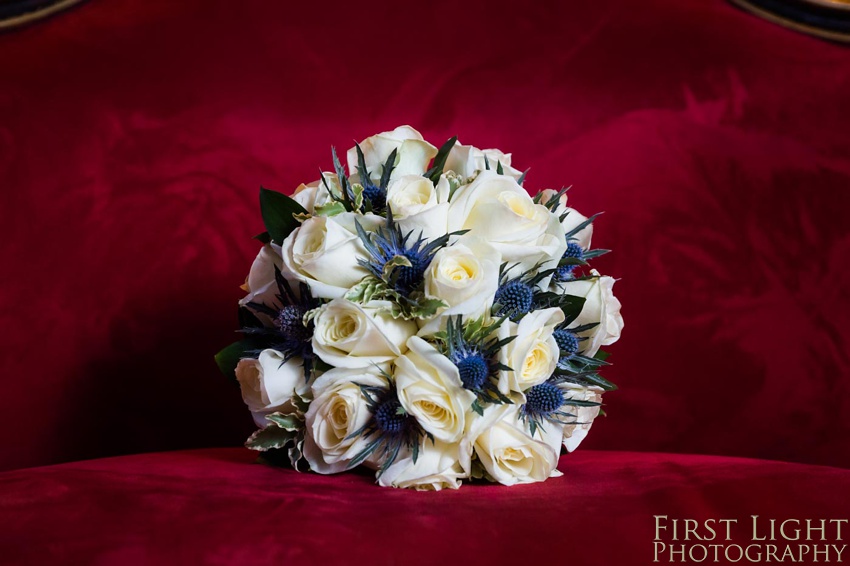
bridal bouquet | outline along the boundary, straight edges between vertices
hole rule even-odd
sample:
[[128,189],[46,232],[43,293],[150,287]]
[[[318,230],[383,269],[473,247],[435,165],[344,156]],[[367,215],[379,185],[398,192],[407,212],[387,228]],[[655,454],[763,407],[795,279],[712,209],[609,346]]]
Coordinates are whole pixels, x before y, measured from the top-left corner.
[[437,149],[412,128],[405,126],[369,138],[347,151],[347,169],[333,151],[334,171],[307,185],[299,185],[292,197],[261,188],[260,207],[266,231],[256,237],[263,245],[247,276],[239,311],[242,339],[221,351],[215,359],[224,374],[234,377],[259,429],[245,442],[268,462],[329,475],[363,465],[375,470],[379,485],[423,489],[459,488],[462,479],[482,478],[507,485],[541,481],[560,474],[556,468],[562,448],[575,450],[600,412],[602,394],[615,386],[599,375],[607,356],[600,347],[616,342],[623,326],[619,302],[611,292],[615,281],[590,268],[590,261],[608,251],[590,248],[593,221],[567,206],[566,190],[544,190],[532,198],[523,187],[525,175],[511,166],[511,154],[461,145],[454,137]]

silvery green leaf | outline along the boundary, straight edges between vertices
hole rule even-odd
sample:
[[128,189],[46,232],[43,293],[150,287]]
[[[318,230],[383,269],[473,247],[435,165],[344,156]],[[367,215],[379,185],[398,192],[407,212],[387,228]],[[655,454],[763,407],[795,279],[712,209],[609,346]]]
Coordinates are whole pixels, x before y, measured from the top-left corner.
[[270,421],[279,427],[290,432],[299,430],[303,425],[303,420],[293,415],[286,415],[277,412],[266,415],[266,419]]
[[245,446],[250,449],[263,452],[272,449],[281,448],[294,439],[297,433],[274,425],[270,425],[265,428],[256,431],[245,441]]

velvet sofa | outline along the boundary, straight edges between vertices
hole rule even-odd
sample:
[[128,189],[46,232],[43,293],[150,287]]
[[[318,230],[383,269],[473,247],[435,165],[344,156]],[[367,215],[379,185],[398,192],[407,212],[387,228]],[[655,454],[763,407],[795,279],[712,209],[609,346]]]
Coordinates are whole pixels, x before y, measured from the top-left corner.
[[[47,21],[0,35],[0,308],[4,348],[0,352],[0,564],[513,564],[517,563],[628,564],[681,561],[654,543],[673,544],[672,520],[694,519],[702,536],[708,520],[738,520],[728,545],[752,543],[752,520],[847,520],[850,495],[850,222],[850,50],[787,31],[716,0],[518,4],[432,2],[417,8],[400,4],[92,0]],[[569,203],[585,213],[602,212],[594,245],[615,250],[597,264],[615,277],[626,323],[609,375],[621,389],[606,396],[606,411],[578,452],[561,458],[562,478],[510,489],[476,484],[438,495],[377,488],[365,473],[327,477],[265,467],[240,446],[253,427],[236,388],[218,374],[211,355],[232,340],[239,287],[256,252],[261,223],[256,204],[259,185],[287,192],[330,163],[330,148],[405,123],[413,124],[432,140],[458,134],[463,142],[511,151],[516,167],[529,168],[529,188],[572,186]],[[825,541],[841,547],[838,532]]]

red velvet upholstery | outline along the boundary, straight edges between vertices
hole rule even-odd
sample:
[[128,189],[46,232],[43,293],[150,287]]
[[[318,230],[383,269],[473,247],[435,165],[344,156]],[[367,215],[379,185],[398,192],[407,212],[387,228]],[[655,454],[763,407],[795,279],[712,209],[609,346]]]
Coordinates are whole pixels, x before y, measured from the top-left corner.
[[327,3],[95,0],[41,25],[0,36],[0,325],[4,347],[0,356],[0,469],[148,450],[239,444],[252,427],[235,390],[216,373],[211,354],[233,338],[235,300],[258,244],[249,237],[262,230],[256,202],[259,184],[288,191],[330,165],[329,144],[346,149],[352,141],[402,123],[417,125],[436,144],[457,132],[463,142],[512,150],[517,167],[531,167],[528,187],[574,185],[571,202],[586,213],[604,210],[594,243],[616,251],[596,264],[617,277],[627,325],[609,374],[623,389],[607,397],[610,418],[598,424],[588,442],[590,447],[745,455],[850,466],[849,288],[847,211],[850,206],[850,50],[769,25],[716,0],[606,1],[545,4],[431,2],[422,13],[408,14],[397,1],[367,8],[352,1],[328,8]]
[[655,0],[541,4],[431,2],[423,12],[409,15],[397,1],[367,8],[357,3],[92,0],[71,13],[0,38],[0,326],[4,347],[0,356],[0,469],[129,452],[240,443],[252,428],[235,389],[216,373],[211,354],[233,338],[235,299],[258,245],[249,237],[262,229],[255,200],[260,183],[288,191],[330,165],[329,149],[401,123],[414,124],[436,143],[457,132],[465,142],[513,151],[516,166],[531,167],[528,187],[574,185],[571,202],[586,213],[604,210],[594,243],[616,251],[598,262],[599,268],[618,277],[627,326],[609,374],[623,389],[607,397],[611,417],[597,424],[587,443],[595,448],[678,451],[757,456],[850,467],[850,444],[848,210],[850,203],[850,50],[769,25],[718,1]]
[[137,455],[10,472],[0,475],[0,554],[4,564],[208,564],[295,565],[572,564],[578,565],[649,564],[653,560],[654,514],[683,519],[738,519],[730,544],[750,544],[750,515],[757,514],[766,526],[768,519],[845,518],[850,495],[850,472],[833,468],[721,457],[581,451],[560,461],[564,477],[509,489],[491,485],[464,486],[457,492],[426,493],[379,488],[367,474],[349,474],[331,477],[304,474],[252,464],[253,454],[239,448]]

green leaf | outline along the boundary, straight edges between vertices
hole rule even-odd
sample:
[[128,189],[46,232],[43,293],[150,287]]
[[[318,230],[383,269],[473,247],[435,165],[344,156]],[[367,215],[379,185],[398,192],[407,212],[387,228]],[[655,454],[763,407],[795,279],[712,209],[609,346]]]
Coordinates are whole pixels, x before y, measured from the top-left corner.
[[598,350],[596,354],[593,356],[594,358],[602,361],[606,361],[610,355],[610,353],[602,350]]
[[586,301],[585,297],[581,297],[565,294],[560,297],[558,305],[564,313],[565,317],[565,324],[569,324],[575,320],[580,314]]
[[471,409],[480,416],[483,416],[483,408],[480,403],[478,399],[477,399],[471,404]]
[[294,218],[293,214],[307,214],[306,210],[297,202],[291,198],[281,193],[262,188],[260,188],[260,203],[261,215],[269,236],[276,243],[281,244],[292,231],[299,226],[299,222]]
[[530,169],[526,169],[521,175],[518,180],[517,183],[522,186],[528,173]]
[[259,241],[264,244],[267,244],[271,242],[271,238],[268,232],[266,231],[265,231],[253,237],[253,239],[255,239]]
[[250,339],[244,339],[239,341],[235,342],[224,348],[215,355],[215,361],[219,369],[224,376],[235,380],[235,373],[236,367],[240,359],[246,357],[244,352],[256,349],[257,345],[255,341]]
[[282,448],[296,437],[297,432],[284,429],[274,425],[270,425],[265,428],[256,431],[245,441],[245,446],[250,449],[263,452],[272,449]]
[[566,238],[570,239],[594,222],[602,213],[597,213],[588,218],[584,221],[577,225],[565,234]]
[[436,186],[443,172],[449,153],[457,141],[457,136],[453,136],[440,147],[437,154],[434,159],[433,166],[426,172],[424,176],[430,179],[435,186]]
[[331,217],[346,211],[343,203],[339,201],[330,201],[323,204],[314,206],[314,214],[317,216]]
[[386,281],[390,281],[393,270],[397,267],[411,267],[412,265],[411,261],[405,256],[401,255],[397,255],[385,263],[382,272],[382,278]]
[[498,175],[504,175],[504,171],[502,165],[500,161],[497,161],[497,168],[496,170]]
[[286,415],[277,412],[266,415],[266,419],[270,421],[278,427],[291,432],[299,430],[303,425],[303,420],[294,415]]

